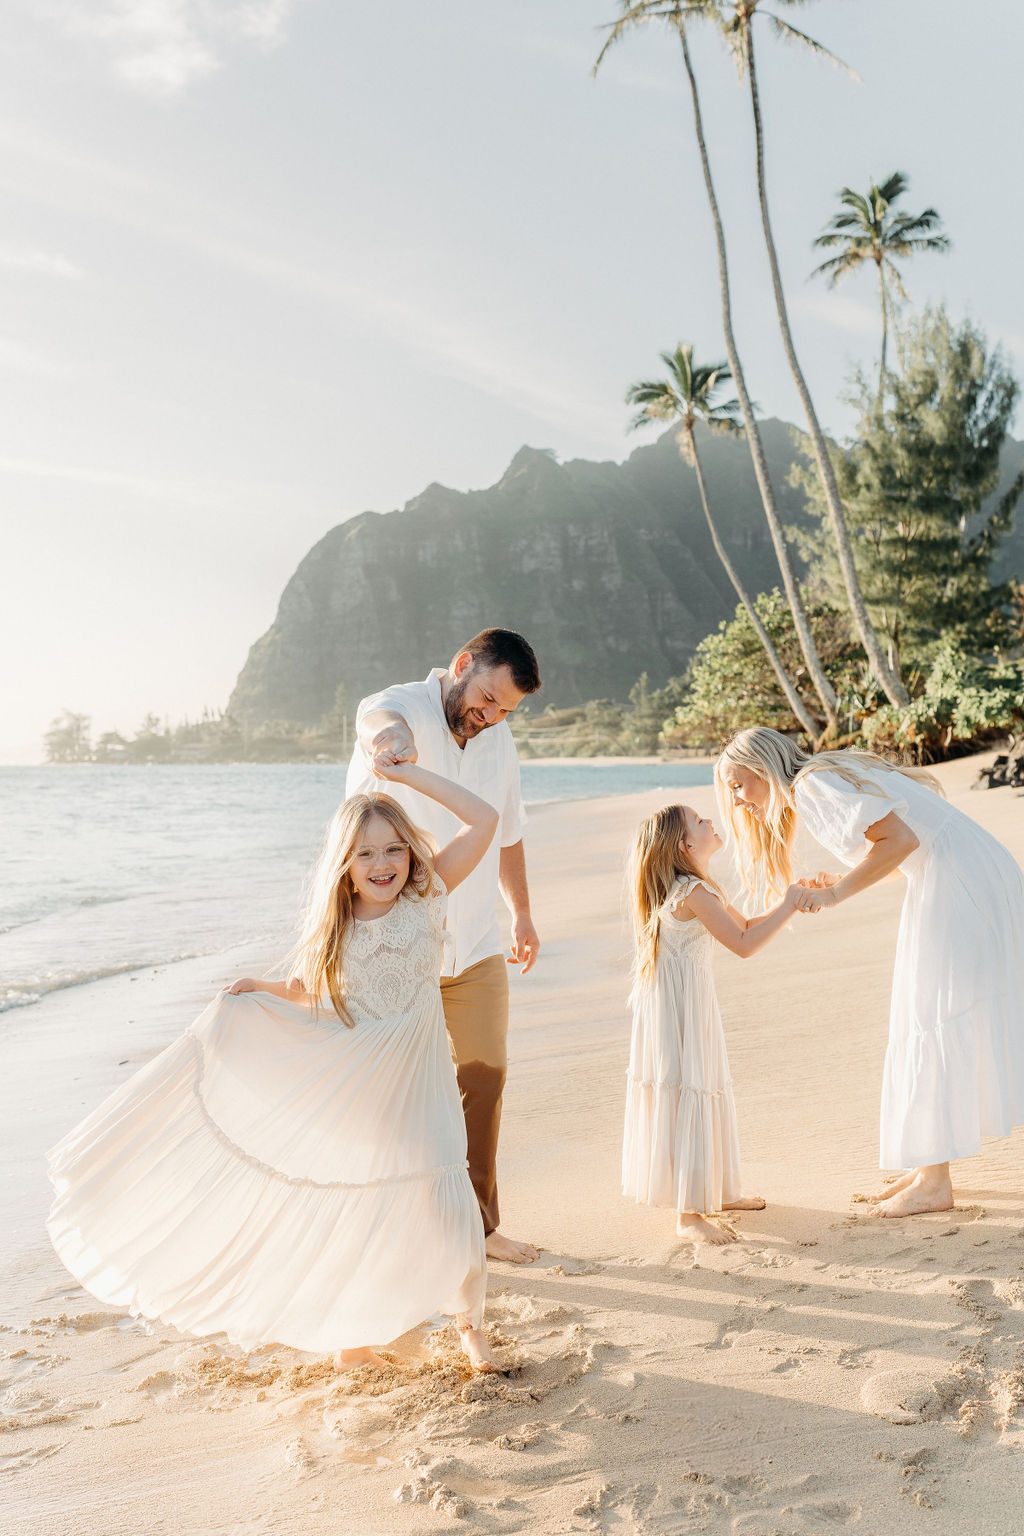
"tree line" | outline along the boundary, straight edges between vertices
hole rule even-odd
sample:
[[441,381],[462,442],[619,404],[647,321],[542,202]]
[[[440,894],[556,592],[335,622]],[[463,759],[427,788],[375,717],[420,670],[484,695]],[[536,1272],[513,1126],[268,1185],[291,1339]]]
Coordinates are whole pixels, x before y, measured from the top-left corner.
[[[765,170],[766,136],[758,84],[755,24],[844,70],[843,61],[759,0],[622,0],[594,69],[632,29],[660,25],[679,45],[692,107],[695,139],[715,236],[725,362],[698,363],[688,342],[660,354],[665,374],[630,385],[626,402],[640,408],[631,425],[674,422],[681,456],[695,471],[700,501],[716,553],[739,599],[736,623],[754,639],[747,658],[752,682],[732,709],[717,691],[716,668],[740,638],[729,625],[702,645],[689,673],[690,694],[662,739],[681,728],[712,738],[725,716],[735,726],[774,722],[817,743],[861,740],[924,759],[972,738],[968,717],[946,718],[951,672],[969,695],[981,737],[1007,716],[1006,689],[1021,711],[1020,668],[1013,661],[1023,642],[1019,585],[991,581],[991,566],[1024,487],[1022,472],[987,519],[979,519],[980,507],[999,479],[999,456],[1018,399],[1018,386],[998,352],[972,324],[956,325],[941,307],[901,324],[907,294],[900,265],[912,256],[951,249],[936,208],[912,212],[900,205],[910,186],[906,172],[895,171],[862,194],[847,186],[814,247],[834,252],[810,274],[835,285],[854,272],[875,267],[882,333],[876,385],[859,371],[850,383],[859,418],[854,439],[843,448],[827,440],[798,356],[774,239]],[[782,346],[804,413],[802,484],[816,528],[810,534],[783,526],[735,335],[727,249],[688,34],[696,24],[711,25],[726,43],[749,96],[760,220]],[[710,431],[741,432],[746,437],[785,595],[751,595],[743,587],[718,532],[699,454],[698,423]],[[899,362],[889,367],[893,338]],[[737,398],[721,399],[730,383]],[[788,10],[801,0],[777,0]]]

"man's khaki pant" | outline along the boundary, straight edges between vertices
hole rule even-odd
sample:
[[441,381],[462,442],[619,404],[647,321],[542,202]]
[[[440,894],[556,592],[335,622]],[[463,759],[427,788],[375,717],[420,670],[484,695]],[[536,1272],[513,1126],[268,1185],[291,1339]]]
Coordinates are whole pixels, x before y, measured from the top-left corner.
[[443,1008],[456,1065],[467,1129],[469,1173],[480,1205],[486,1235],[499,1226],[496,1161],[503,1087],[506,1079],[509,987],[506,962],[500,954],[478,962],[457,976],[441,978]]

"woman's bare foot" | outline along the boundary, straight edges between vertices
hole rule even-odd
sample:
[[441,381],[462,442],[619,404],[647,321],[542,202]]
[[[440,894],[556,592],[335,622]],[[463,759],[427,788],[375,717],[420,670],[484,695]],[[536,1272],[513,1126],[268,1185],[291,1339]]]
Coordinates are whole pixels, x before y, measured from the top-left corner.
[[920,1170],[915,1168],[906,1172],[889,1183],[879,1192],[866,1198],[868,1203],[874,1205],[891,1198],[905,1189],[915,1180]]
[[954,1203],[948,1163],[919,1168],[914,1171],[909,1181],[879,1204],[871,1206],[869,1215],[887,1218],[942,1211],[952,1209]]
[[677,1213],[677,1235],[682,1238],[717,1246],[737,1241],[736,1235],[727,1228],[721,1227],[697,1213]]
[[539,1250],[530,1244],[510,1239],[496,1230],[490,1233],[486,1239],[485,1248],[488,1259],[518,1264],[531,1264],[539,1257]]
[[488,1339],[482,1329],[469,1326],[459,1326],[459,1334],[461,1346],[474,1372],[480,1374],[500,1372],[500,1368],[492,1356]]
[[335,1354],[333,1362],[336,1371],[341,1372],[354,1369],[362,1366],[371,1365],[388,1369],[394,1369],[393,1362],[388,1360],[371,1347],[364,1347],[354,1349],[340,1350]]
[[759,1196],[742,1197],[734,1201],[723,1202],[722,1209],[728,1211],[762,1210],[766,1208],[766,1202],[764,1198]]

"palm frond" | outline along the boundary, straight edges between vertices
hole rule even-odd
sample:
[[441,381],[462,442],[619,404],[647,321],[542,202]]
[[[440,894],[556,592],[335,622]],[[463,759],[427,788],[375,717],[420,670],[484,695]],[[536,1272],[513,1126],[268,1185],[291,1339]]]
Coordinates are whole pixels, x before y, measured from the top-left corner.
[[849,66],[830,50],[807,34],[793,27],[782,19],[770,12],[764,12],[765,17],[781,41],[792,43],[806,48],[818,57],[830,63],[835,67],[844,71],[857,83],[861,83],[861,77]]
[[870,248],[849,249],[822,263],[811,271],[808,277],[827,276],[830,281],[830,286],[835,287],[843,278],[859,268],[866,261],[874,258]]
[[883,183],[879,184],[876,189],[884,201],[888,204],[892,203],[908,189],[909,183],[907,175],[900,171],[894,171]]
[[608,52],[626,33],[650,21],[674,19],[682,8],[680,0],[633,0],[622,0],[622,14],[617,20],[602,25],[599,30],[607,31],[608,35],[591,70],[592,78],[596,76]]

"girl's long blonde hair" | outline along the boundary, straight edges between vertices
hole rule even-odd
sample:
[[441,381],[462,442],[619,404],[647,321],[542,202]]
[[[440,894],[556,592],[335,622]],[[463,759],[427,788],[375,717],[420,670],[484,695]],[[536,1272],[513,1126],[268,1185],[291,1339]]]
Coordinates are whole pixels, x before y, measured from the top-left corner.
[[[858,767],[908,775],[940,795],[944,793],[936,776],[924,769],[894,764],[871,752],[850,748],[811,755],[803,751],[789,738],[768,727],[753,727],[734,734],[715,763],[716,796],[729,834],[729,842],[737,851],[741,877],[750,896],[782,896],[792,880],[792,851],[796,828],[794,786],[801,777],[817,771],[831,771],[859,790],[873,791]],[[724,781],[724,769],[729,764],[752,771],[767,783],[770,796],[762,819],[735,805]]]
[[684,842],[686,831],[684,807],[676,803],[662,808],[646,820],[639,829],[630,852],[627,877],[627,894],[633,928],[635,948],[633,978],[635,987],[648,984],[654,976],[659,947],[660,911],[679,879],[686,876],[705,880],[721,894],[717,884],[695,865],[687,853]]
[[355,1023],[345,1003],[344,952],[354,924],[352,897],[354,889],[349,869],[371,818],[378,815],[393,827],[396,838],[410,845],[410,870],[397,899],[419,899],[430,890],[434,877],[434,850],[430,836],[414,826],[397,802],[384,793],[356,794],[342,803],[329,825],[323,848],[311,881],[310,892],[299,940],[288,962],[288,974],[299,981],[317,1006],[326,995],[339,1018],[350,1028]]

